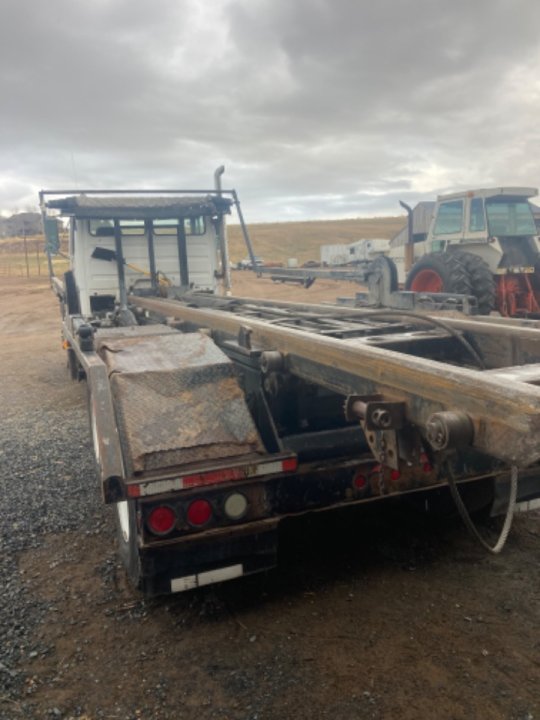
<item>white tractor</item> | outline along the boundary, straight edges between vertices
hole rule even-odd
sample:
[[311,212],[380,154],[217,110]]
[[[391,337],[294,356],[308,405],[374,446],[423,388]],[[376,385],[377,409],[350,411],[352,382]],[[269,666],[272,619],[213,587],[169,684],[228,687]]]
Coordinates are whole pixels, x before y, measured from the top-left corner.
[[398,279],[409,291],[436,293],[455,293],[476,297],[479,313],[488,314],[494,310],[508,317],[540,315],[540,241],[529,199],[537,195],[537,189],[512,187],[508,188],[482,189],[438,196],[427,234],[414,234],[412,228],[412,210],[403,204],[409,211],[409,232],[394,238],[389,255],[398,268]]

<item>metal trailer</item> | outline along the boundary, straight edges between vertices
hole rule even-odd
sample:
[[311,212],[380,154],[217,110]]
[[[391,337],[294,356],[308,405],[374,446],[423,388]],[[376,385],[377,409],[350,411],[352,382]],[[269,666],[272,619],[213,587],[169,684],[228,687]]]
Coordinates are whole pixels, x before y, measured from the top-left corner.
[[[82,313],[76,272],[67,283],[52,279],[64,308],[63,335],[74,377],[86,377],[96,464],[104,501],[115,505],[120,553],[132,582],[149,595],[181,591],[257,572],[275,566],[279,521],[294,515],[404,497],[430,507],[446,497],[447,486],[458,487],[468,508],[504,512],[519,469],[517,501],[529,507],[540,497],[540,330],[535,323],[390,310],[376,311],[223,297],[191,286],[189,260],[198,256],[192,242],[187,252],[181,229],[200,212],[216,230],[216,252],[223,257],[224,217],[230,206],[221,195],[190,202],[111,199],[89,201],[89,196],[46,201],[43,193],[43,208],[55,208],[72,217],[72,254],[80,234],[87,261],[107,263],[94,254],[102,237],[83,235],[90,220],[107,220],[113,229],[115,279],[90,296],[90,312]],[[155,259],[161,221],[175,219],[178,277],[189,282],[163,286],[158,281]],[[147,249],[150,280],[142,284],[125,273],[132,243]],[[121,232],[124,222],[136,220],[145,231],[140,237]]]

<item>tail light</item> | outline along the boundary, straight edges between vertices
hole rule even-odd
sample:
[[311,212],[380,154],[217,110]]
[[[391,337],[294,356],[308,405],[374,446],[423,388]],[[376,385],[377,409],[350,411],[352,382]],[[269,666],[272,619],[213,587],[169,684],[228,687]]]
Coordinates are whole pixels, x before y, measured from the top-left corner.
[[368,481],[365,475],[361,474],[362,473],[357,473],[354,478],[353,483],[355,488],[362,491],[366,489],[368,485]]
[[248,502],[245,496],[241,493],[231,493],[226,499],[223,506],[226,516],[231,520],[240,520],[246,514],[248,506]]
[[187,510],[187,519],[190,525],[197,527],[200,527],[208,523],[212,516],[212,506],[207,500],[201,499],[197,499],[190,504]]
[[422,469],[424,473],[428,474],[432,472],[433,468],[426,453],[422,453],[420,457],[420,461],[422,465]]
[[147,518],[147,525],[149,529],[153,534],[162,536],[170,533],[174,528],[176,524],[177,518],[175,511],[169,506],[164,505],[162,506],[157,506],[151,510]]

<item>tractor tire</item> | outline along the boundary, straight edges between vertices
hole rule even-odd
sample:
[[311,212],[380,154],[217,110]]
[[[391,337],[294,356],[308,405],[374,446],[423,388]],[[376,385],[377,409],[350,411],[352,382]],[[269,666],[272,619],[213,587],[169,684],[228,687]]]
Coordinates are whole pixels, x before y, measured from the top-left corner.
[[464,266],[468,273],[472,284],[472,294],[477,298],[477,302],[479,314],[488,315],[496,308],[496,285],[494,276],[486,262],[480,257],[469,252],[457,252],[456,254]]
[[417,292],[440,293],[449,293],[465,295],[474,295],[470,276],[458,253],[449,253],[441,252],[427,254],[420,258],[411,269],[406,279],[405,289]]

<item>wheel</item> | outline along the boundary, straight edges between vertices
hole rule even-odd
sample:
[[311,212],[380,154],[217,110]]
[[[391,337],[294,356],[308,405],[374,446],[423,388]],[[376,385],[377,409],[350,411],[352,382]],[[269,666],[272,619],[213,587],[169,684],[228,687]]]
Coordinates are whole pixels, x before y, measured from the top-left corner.
[[65,304],[68,314],[73,315],[80,314],[80,303],[77,288],[73,273],[71,270],[64,273],[65,300]]
[[431,253],[423,256],[415,263],[406,279],[405,288],[414,292],[447,293],[473,295],[471,280],[465,266],[459,257],[459,253],[443,253]]
[[478,309],[480,314],[487,315],[496,308],[496,286],[495,279],[488,265],[481,257],[469,252],[458,252],[455,253],[463,264],[469,275],[472,286],[472,293],[477,299]]
[[78,381],[82,380],[84,376],[84,372],[78,362],[76,354],[73,349],[68,348],[67,352],[68,364],[69,371],[71,379]]
[[130,581],[135,588],[140,589],[142,581],[140,560],[138,551],[135,509],[135,504],[133,500],[125,500],[117,503],[115,509],[116,525],[119,554]]
[[398,274],[396,265],[390,258],[383,256],[378,256],[371,263],[368,269],[367,283],[370,297],[370,302],[375,302],[381,305],[385,305],[385,301],[388,301],[390,294],[398,290]]

